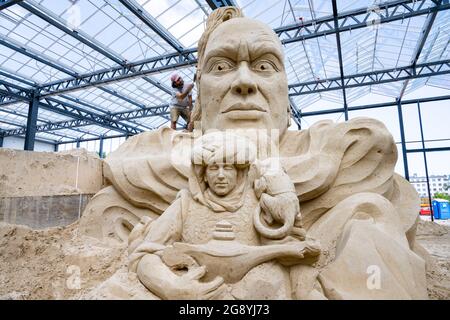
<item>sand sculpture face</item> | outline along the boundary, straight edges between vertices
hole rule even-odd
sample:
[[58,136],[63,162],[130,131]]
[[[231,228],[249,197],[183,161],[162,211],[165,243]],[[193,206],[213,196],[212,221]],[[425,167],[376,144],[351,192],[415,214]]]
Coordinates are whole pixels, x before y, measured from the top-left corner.
[[231,192],[235,187],[237,183],[237,169],[231,164],[220,164],[214,163],[206,167],[205,180],[208,184],[209,188],[218,196],[225,196]]
[[286,75],[284,67],[282,49],[279,40],[272,30],[262,23],[244,18],[234,18],[219,25],[211,34],[206,45],[203,63],[201,67],[202,75],[199,82],[202,116],[202,129],[205,131],[209,129],[217,129],[221,130],[233,128],[279,129],[281,134],[286,130],[288,121],[288,88]]

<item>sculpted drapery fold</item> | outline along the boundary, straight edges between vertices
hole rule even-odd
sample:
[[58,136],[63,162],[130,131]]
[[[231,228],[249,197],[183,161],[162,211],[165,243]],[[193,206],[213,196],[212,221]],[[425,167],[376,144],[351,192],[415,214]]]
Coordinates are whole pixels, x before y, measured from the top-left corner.
[[[329,121],[318,122],[308,130],[296,131],[287,131],[280,142],[280,155],[282,164],[295,185],[297,194],[301,203],[305,224],[307,228],[326,211],[348,196],[357,192],[374,192],[391,199],[400,191],[396,181],[394,169],[397,158],[397,150],[391,135],[382,123],[372,119],[359,118],[343,123],[335,124]],[[174,201],[178,191],[188,186],[190,148],[194,138],[188,134],[178,133],[165,128],[153,133],[145,133],[130,139],[106,159],[104,172],[106,178],[124,198],[136,206],[149,209],[159,215]],[[415,219],[405,219],[409,225],[407,229],[414,223]]]

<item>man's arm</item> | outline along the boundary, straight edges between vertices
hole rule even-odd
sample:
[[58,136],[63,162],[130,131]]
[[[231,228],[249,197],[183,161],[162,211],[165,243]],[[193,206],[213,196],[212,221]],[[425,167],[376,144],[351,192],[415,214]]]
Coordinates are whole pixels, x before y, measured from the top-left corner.
[[192,109],[192,95],[189,95],[188,98],[188,105],[189,111],[192,111],[193,107]]
[[[143,244],[134,251],[138,251],[138,259],[135,272],[137,273],[139,279],[151,292],[164,299],[208,299],[213,298],[220,294],[226,288],[222,285],[224,281],[221,277],[217,277],[213,280],[208,282],[200,282],[199,279],[203,277],[207,271],[204,266],[196,266],[190,267],[188,271],[182,275],[175,274],[162,260],[159,255],[162,252],[157,252],[157,246],[152,247],[150,243],[165,245],[169,245],[176,241],[179,241],[181,237],[182,224],[181,199],[179,198],[157,219],[153,221]],[[150,245],[149,247],[145,248],[146,243]],[[144,255],[139,255],[140,250]],[[135,260],[129,264],[135,264]]]
[[193,88],[194,86],[193,82],[192,84],[191,82],[187,87],[185,91],[183,92],[178,92],[176,93],[176,97],[178,100],[182,100],[186,98],[189,94]]

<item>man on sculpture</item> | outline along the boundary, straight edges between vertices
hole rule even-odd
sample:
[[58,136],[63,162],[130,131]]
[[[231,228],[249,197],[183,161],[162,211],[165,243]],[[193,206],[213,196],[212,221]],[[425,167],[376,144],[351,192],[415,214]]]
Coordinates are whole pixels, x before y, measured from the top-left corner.
[[[419,199],[414,189],[406,180],[394,173],[398,150],[392,136],[381,122],[367,118],[357,118],[344,122],[320,121],[306,130],[288,132],[289,112],[288,88],[281,44],[275,33],[267,26],[257,21],[245,18],[237,8],[225,7],[214,11],[208,19],[206,30],[198,44],[197,97],[191,120],[200,122],[202,134],[211,130],[246,129],[278,130],[280,138],[277,142],[281,164],[294,185],[293,190],[302,208],[303,225],[309,235],[320,241],[324,253],[314,265],[297,265],[292,267],[287,276],[290,280],[292,299],[414,299],[427,297],[424,259],[419,256],[415,236]],[[187,189],[191,182],[189,169],[190,159],[182,151],[184,146],[190,146],[197,138],[196,134],[179,133],[167,128],[141,134],[128,140],[105,160],[104,174],[110,185],[98,194],[88,206],[83,217],[86,233],[98,237],[108,236],[108,226],[114,224],[117,216],[126,217],[129,224],[134,225],[144,216],[150,216],[163,223],[163,216],[157,218],[170,207],[180,189]],[[377,289],[368,286],[368,270],[373,270],[373,265],[379,269],[381,287]],[[272,273],[257,268],[252,270],[256,278]],[[208,293],[222,285],[217,280],[206,289]],[[279,288],[285,288],[285,281],[279,280]],[[257,154],[264,147],[257,145]],[[190,275],[198,278],[199,272]]]
[[194,86],[194,83],[185,83],[182,77],[177,73],[171,74],[171,85],[174,90],[172,94],[170,114],[171,118],[171,128],[175,130],[177,121],[180,115],[185,121],[188,129],[190,121],[190,115],[192,107],[192,94],[191,92]]

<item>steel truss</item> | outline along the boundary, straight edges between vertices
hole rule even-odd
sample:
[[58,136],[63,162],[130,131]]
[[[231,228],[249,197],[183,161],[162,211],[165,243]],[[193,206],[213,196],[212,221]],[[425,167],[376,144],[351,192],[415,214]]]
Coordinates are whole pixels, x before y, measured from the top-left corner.
[[[433,7],[424,8],[425,0],[417,0],[401,1],[397,0],[380,4],[377,10],[373,8],[364,8],[346,12],[337,15],[337,28],[334,27],[335,18],[332,16],[274,29],[284,44],[341,32],[349,31],[370,25],[370,18],[375,12],[379,18],[375,19],[377,23],[381,24],[450,9],[450,4],[437,4]],[[143,60],[139,62],[130,63],[67,79],[53,82],[37,88],[40,96],[56,95],[81,89],[143,76],[174,69],[195,65],[198,61],[193,55],[197,52],[196,48],[179,51],[161,56]],[[308,33],[302,36],[303,32]],[[416,5],[411,6],[412,2]],[[406,10],[406,13],[401,10]]]
[[[64,129],[68,129],[90,125],[93,123],[88,120],[77,119],[75,120],[65,121],[53,123],[49,123],[36,126],[36,132],[43,132],[54,131]],[[25,135],[27,130],[26,126],[21,126],[20,128],[3,131],[3,137]]]
[[351,75],[344,76],[342,82],[341,77],[337,77],[321,80],[323,81],[313,81],[289,85],[289,91],[291,96],[295,96],[321,92],[328,91],[372,85],[380,84],[418,78],[449,74],[450,72],[450,60],[439,61],[419,64],[412,66],[401,67],[382,70]]
[[142,62],[131,63],[125,66],[121,66],[107,69],[100,71],[79,76],[79,77],[53,82],[37,88],[38,93],[42,97],[57,95],[78,90],[85,88],[117,82],[122,80],[136,78],[169,70],[179,68],[195,65],[198,60],[190,58],[192,54],[196,53],[196,49],[187,49],[180,53],[177,52],[149,59]]
[[[169,105],[160,105],[162,106],[123,112],[119,112],[106,115],[105,118],[113,122],[124,120],[129,120],[148,117],[153,116],[158,116],[165,115],[169,114],[170,109]],[[45,132],[64,129],[71,129],[88,125],[92,125],[93,121],[89,119],[77,119],[75,120],[62,121],[54,123],[47,123],[36,127],[37,132]],[[13,136],[22,135],[26,132],[26,128],[24,126],[23,128],[13,129],[4,131],[3,134],[5,136]],[[140,132],[130,132],[125,133],[128,135],[132,135]],[[59,100],[56,106],[60,104]],[[67,106],[62,106],[63,108],[67,108]],[[53,108],[51,111],[56,112]],[[61,114],[66,115],[64,112]]]
[[214,10],[220,7],[229,6],[236,6],[236,4],[234,0],[206,0],[206,1],[212,10]]
[[0,0],[0,11],[20,2],[24,0]]
[[433,1],[436,5],[432,7],[426,7],[427,0],[411,0],[409,1],[389,1],[366,8],[357,9],[337,14],[337,28],[334,24],[334,16],[332,15],[314,20],[311,20],[274,29],[284,44],[300,41],[333,34],[340,32],[350,31],[362,28],[376,24],[381,24],[410,18],[422,15],[449,9],[450,3],[440,4],[440,1]]
[[[349,106],[348,109],[350,111],[364,110],[369,109],[390,107],[397,106],[398,102],[396,100],[391,102],[387,102],[368,105],[353,106]],[[437,101],[450,100],[450,95],[446,95],[442,96],[426,98],[403,100],[401,102],[402,105],[411,104],[430,102]],[[344,108],[333,108],[335,109],[330,109],[315,111],[306,112],[301,110],[301,118],[305,117],[321,115],[332,114],[337,113],[344,112]]]
[[[85,110],[75,105],[52,98],[46,98],[39,101],[38,106],[49,111],[73,118],[73,119],[90,121],[91,124],[96,124],[105,128],[128,134],[136,134],[142,132],[142,130],[119,122],[108,118],[107,116],[102,115]],[[6,96],[17,99],[15,101],[31,101],[32,97],[32,92],[18,86],[6,82],[0,79],[0,95]]]
[[[168,89],[146,76],[159,72],[195,65],[197,61],[195,57],[197,49],[184,49],[179,42],[147,14],[132,0],[121,0],[119,1],[177,51],[177,52],[132,63],[125,61],[83,33],[72,30],[54,15],[38,4],[30,0],[25,2],[0,0],[0,10],[17,3],[27,10],[114,61],[118,66],[91,73],[80,75],[59,65],[53,61],[20,47],[15,50],[68,74],[70,78],[45,84],[40,87],[33,87],[34,93],[41,100],[38,106],[76,119],[37,126],[37,132],[42,132],[76,127],[90,124],[94,124],[130,135],[142,132],[138,128],[117,122],[119,121],[152,116],[165,116],[168,112],[168,105],[149,107],[138,104],[141,109],[111,114],[96,114],[75,105],[50,98],[52,96],[87,88],[134,78],[143,78],[167,93]],[[349,31],[369,26],[373,23],[381,24],[422,15],[436,16],[437,12],[450,8],[448,1],[432,0],[434,7],[427,7],[426,0],[416,0],[404,1],[397,0],[386,2],[373,7],[358,9],[340,13],[335,12],[331,16],[309,21],[301,21],[295,24],[274,29],[284,44]],[[340,77],[289,85],[290,96],[333,90],[344,90],[348,88],[391,82],[450,73],[449,60],[417,65],[416,61],[409,66],[346,76],[341,73]],[[21,101],[31,101],[31,91],[22,90],[10,84],[0,81],[0,106]],[[226,5],[234,5],[233,0],[206,0],[212,9]],[[306,115],[293,105],[292,110],[295,119]],[[417,51],[420,54],[427,34],[424,35]],[[3,45],[12,46],[4,39],[0,39]],[[427,33],[431,27],[431,23],[426,26]],[[117,93],[125,102],[127,98]],[[342,58],[339,65],[342,69]],[[372,19],[375,13],[376,18]]]

